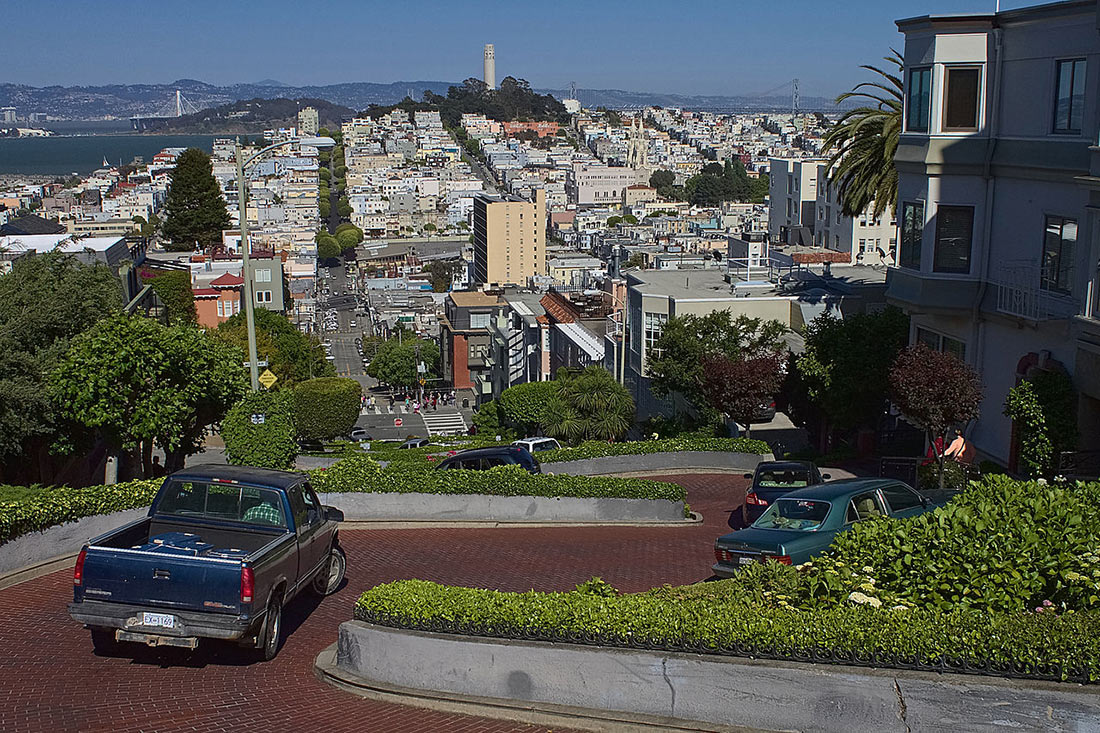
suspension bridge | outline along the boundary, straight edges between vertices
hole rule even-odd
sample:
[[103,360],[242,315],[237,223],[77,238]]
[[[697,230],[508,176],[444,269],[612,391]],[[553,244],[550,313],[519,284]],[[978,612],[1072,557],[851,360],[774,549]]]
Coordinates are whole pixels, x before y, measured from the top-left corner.
[[180,117],[187,114],[194,114],[203,108],[188,99],[183,95],[182,90],[177,89],[174,94],[169,96],[158,106],[153,114],[135,116],[131,118],[132,129],[139,131],[154,129],[163,125],[168,119]]

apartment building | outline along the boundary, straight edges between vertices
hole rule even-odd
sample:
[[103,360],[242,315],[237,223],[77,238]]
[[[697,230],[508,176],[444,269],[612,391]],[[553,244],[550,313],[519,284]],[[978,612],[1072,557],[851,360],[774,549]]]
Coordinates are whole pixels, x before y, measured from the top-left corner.
[[566,188],[570,203],[582,206],[603,205],[618,206],[622,203],[624,189],[636,184],[647,183],[648,175],[645,171],[626,167],[618,167],[578,162],[573,165],[566,182]]
[[530,278],[545,274],[545,191],[537,189],[534,203],[515,196],[495,197],[479,195],[473,199],[473,268],[474,282],[481,284],[526,284]]
[[904,66],[905,87],[904,126],[895,160],[899,175],[899,249],[897,266],[889,270],[887,298],[912,314],[911,340],[960,355],[981,373],[985,388],[980,417],[968,430],[979,451],[1012,467],[1017,453],[1015,429],[1002,410],[1008,390],[1038,369],[1060,370],[1070,375],[1079,394],[1080,449],[1100,449],[1100,274],[1097,269],[1100,241],[1100,5],[1094,0],[1079,0],[995,13],[916,17],[896,23],[905,37]]
[[768,230],[770,242],[777,243],[811,245],[812,241],[818,196],[819,170],[823,161],[812,159],[784,159],[774,158],[769,161],[769,207]]
[[299,135],[304,137],[317,136],[319,128],[319,117],[318,112],[315,108],[307,106],[298,111],[298,131]]
[[826,177],[827,164],[821,162],[818,166],[818,181],[827,181],[824,185],[817,185],[816,220],[814,227],[814,245],[847,254],[850,262],[869,265],[892,264],[896,263],[897,225],[893,207],[889,205],[877,218],[873,213],[873,203],[857,217],[849,217],[843,213],[837,193],[837,186]]

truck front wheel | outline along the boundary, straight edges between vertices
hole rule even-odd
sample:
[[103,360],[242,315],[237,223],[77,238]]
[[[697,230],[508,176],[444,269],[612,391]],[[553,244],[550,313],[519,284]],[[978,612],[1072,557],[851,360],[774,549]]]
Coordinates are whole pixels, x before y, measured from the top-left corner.
[[325,596],[334,593],[343,581],[346,569],[346,557],[344,551],[337,545],[332,545],[327,566],[318,571],[313,580],[311,586],[312,591],[318,596]]

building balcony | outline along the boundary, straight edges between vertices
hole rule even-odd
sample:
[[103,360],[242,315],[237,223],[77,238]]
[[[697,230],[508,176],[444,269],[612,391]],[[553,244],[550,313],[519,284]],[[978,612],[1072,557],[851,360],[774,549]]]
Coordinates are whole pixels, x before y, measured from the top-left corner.
[[972,309],[980,287],[980,280],[976,278],[955,276],[946,276],[904,268],[891,267],[887,272],[886,285],[886,297],[887,301],[916,312],[942,312],[947,313]]
[[1080,303],[1071,296],[1043,287],[1044,283],[1056,282],[1056,273],[1033,260],[1007,261],[998,268],[995,276],[996,312],[1034,322],[1070,319],[1080,313]]

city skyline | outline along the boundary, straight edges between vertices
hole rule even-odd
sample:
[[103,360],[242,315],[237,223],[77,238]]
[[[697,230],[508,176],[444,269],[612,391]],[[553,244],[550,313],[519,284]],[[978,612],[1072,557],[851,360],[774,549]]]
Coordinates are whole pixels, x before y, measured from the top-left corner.
[[[556,5],[553,13],[501,11],[506,5],[490,0],[463,5],[428,2],[421,17],[434,20],[426,27],[395,6],[361,7],[340,0],[307,17],[282,0],[265,5],[262,13],[240,6],[201,2],[159,4],[154,11],[135,2],[89,5],[66,1],[25,7],[9,16],[7,82],[35,86],[67,86],[168,83],[182,78],[221,85],[272,79],[294,87],[348,82],[455,81],[482,76],[482,50],[487,42],[496,46],[498,80],[508,75],[525,79],[538,89],[567,89],[572,81],[582,88],[707,95],[752,96],[799,77],[803,96],[834,96],[864,79],[858,65],[877,62],[902,40],[893,21],[918,15],[994,11],[995,0],[930,0],[919,4],[860,0],[833,7],[795,0],[777,6],[703,3],[682,14],[654,2],[585,4],[571,1]],[[1035,3],[1002,2],[1002,11]],[[118,48],[128,49],[133,58],[120,59]]]

